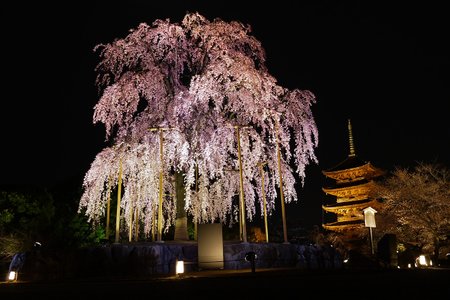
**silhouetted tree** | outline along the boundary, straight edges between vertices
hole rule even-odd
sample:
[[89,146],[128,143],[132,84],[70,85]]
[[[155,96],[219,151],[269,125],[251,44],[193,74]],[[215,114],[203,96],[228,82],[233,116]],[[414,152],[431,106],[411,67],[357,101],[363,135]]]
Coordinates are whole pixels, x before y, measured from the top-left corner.
[[52,195],[45,190],[35,187],[10,187],[0,190],[0,255],[6,257],[10,258],[16,253],[31,248],[35,241],[39,241],[46,242],[51,236],[52,229],[51,224],[55,211]]

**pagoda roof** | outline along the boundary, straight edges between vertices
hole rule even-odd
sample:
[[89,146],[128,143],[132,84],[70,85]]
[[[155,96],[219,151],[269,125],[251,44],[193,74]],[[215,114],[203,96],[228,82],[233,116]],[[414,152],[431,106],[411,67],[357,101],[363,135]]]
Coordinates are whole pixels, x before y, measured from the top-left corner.
[[340,221],[336,222],[329,223],[325,224],[322,225],[324,229],[335,231],[341,231],[352,228],[364,226],[364,220],[357,219],[357,220]]
[[326,190],[337,189],[351,188],[363,185],[365,185],[372,182],[372,180],[368,180],[364,178],[359,180],[353,181],[339,182],[329,183],[329,185],[323,188]]
[[355,155],[349,155],[346,159],[335,166],[329,169],[322,171],[325,176],[332,178],[338,181],[348,180],[355,179],[359,177],[366,178],[372,178],[377,177],[384,174],[385,172],[379,168],[375,167],[369,162],[367,162],[359,158]]
[[373,199],[369,199],[365,198],[367,199],[353,201],[349,201],[331,204],[327,205],[323,205],[322,207],[325,211],[329,211],[331,212],[337,210],[337,209],[350,208],[364,207],[368,204],[373,201]]
[[322,172],[333,172],[351,169],[360,167],[365,165],[369,163],[359,158],[358,156],[354,155],[349,155],[346,159],[342,161],[333,167],[328,169]]
[[322,188],[323,191],[327,194],[334,195],[332,196],[342,197],[345,195],[353,195],[351,194],[357,195],[366,194],[370,188],[372,186],[373,182],[368,182],[356,185],[352,185],[340,187],[340,186],[329,188]]

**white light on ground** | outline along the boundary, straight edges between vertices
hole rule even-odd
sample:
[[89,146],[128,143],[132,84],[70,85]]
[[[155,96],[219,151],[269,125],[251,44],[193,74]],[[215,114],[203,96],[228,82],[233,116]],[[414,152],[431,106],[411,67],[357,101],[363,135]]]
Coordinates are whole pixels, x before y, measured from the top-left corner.
[[184,273],[184,261],[176,261],[176,274],[180,274]]
[[9,281],[13,281],[16,280],[17,276],[17,273],[14,271],[10,271],[8,275],[8,279]]
[[426,258],[425,255],[420,255],[419,258],[419,264],[423,266],[427,266]]

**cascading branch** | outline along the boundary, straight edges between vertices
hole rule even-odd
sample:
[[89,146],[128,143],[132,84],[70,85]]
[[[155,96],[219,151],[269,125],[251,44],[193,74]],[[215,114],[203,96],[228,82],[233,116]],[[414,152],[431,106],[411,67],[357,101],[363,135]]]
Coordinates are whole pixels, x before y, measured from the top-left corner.
[[[94,223],[104,214],[108,188],[111,184],[117,186],[119,159],[123,161],[123,182],[124,196],[120,204],[125,212],[137,209],[147,235],[153,230],[151,224],[158,208],[158,184],[160,168],[164,167],[164,194],[170,194],[174,189],[170,176],[175,172],[183,172],[185,187],[185,210],[198,222],[235,222],[237,213],[233,197],[239,194],[239,182],[236,127],[239,127],[242,159],[246,217],[251,220],[256,212],[256,205],[262,206],[261,183],[258,162],[268,162],[265,171],[265,190],[269,214],[274,208],[279,182],[277,152],[277,141],[282,149],[281,164],[285,202],[297,201],[294,172],[304,181],[306,164],[317,161],[314,151],[318,144],[318,132],[311,110],[315,97],[310,91],[296,89],[289,90],[278,85],[265,66],[265,52],[260,42],[250,35],[251,28],[235,21],[228,22],[218,19],[210,21],[197,13],[188,13],[180,24],[158,19],[151,25],[142,23],[125,37],[96,47],[101,59],[96,68],[97,76],[96,83],[102,93],[94,109],[93,123],[102,122],[106,128],[106,139],[112,141],[115,146],[98,153],[84,179],[84,191],[78,211],[84,211]],[[164,229],[168,229],[175,216],[173,203],[166,199],[164,205]],[[166,128],[163,132],[164,162],[160,161],[160,140],[158,131],[152,132],[148,128]]]

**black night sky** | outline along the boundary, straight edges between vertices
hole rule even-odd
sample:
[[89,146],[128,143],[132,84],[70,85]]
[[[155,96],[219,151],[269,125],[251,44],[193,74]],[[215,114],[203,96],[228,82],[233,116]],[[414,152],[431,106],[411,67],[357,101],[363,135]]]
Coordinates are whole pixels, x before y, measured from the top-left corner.
[[94,45],[125,37],[130,29],[142,22],[151,23],[155,20],[169,18],[173,22],[180,22],[185,13],[198,11],[210,20],[217,17],[227,21],[236,20],[252,26],[254,36],[259,39],[266,50],[268,71],[277,78],[280,85],[290,88],[310,89],[318,100],[312,109],[319,130],[318,165],[308,166],[305,186],[299,190],[300,203],[288,205],[288,218],[300,217],[305,224],[320,223],[324,178],[320,171],[332,167],[348,156],[347,118],[351,118],[357,156],[389,171],[396,166],[405,167],[413,166],[418,162],[437,162],[450,167],[450,133],[448,104],[450,99],[450,50],[448,44],[450,23],[444,1],[398,4],[361,1],[280,1],[249,4],[242,1],[125,1],[120,4],[107,1],[85,4],[74,1],[65,1],[55,4],[13,2],[1,10],[2,79],[1,122],[1,184],[34,184],[49,187],[69,181],[81,182],[97,152],[103,148],[105,135],[104,125],[92,123],[93,108],[99,98],[94,82],[98,57],[93,51]]

